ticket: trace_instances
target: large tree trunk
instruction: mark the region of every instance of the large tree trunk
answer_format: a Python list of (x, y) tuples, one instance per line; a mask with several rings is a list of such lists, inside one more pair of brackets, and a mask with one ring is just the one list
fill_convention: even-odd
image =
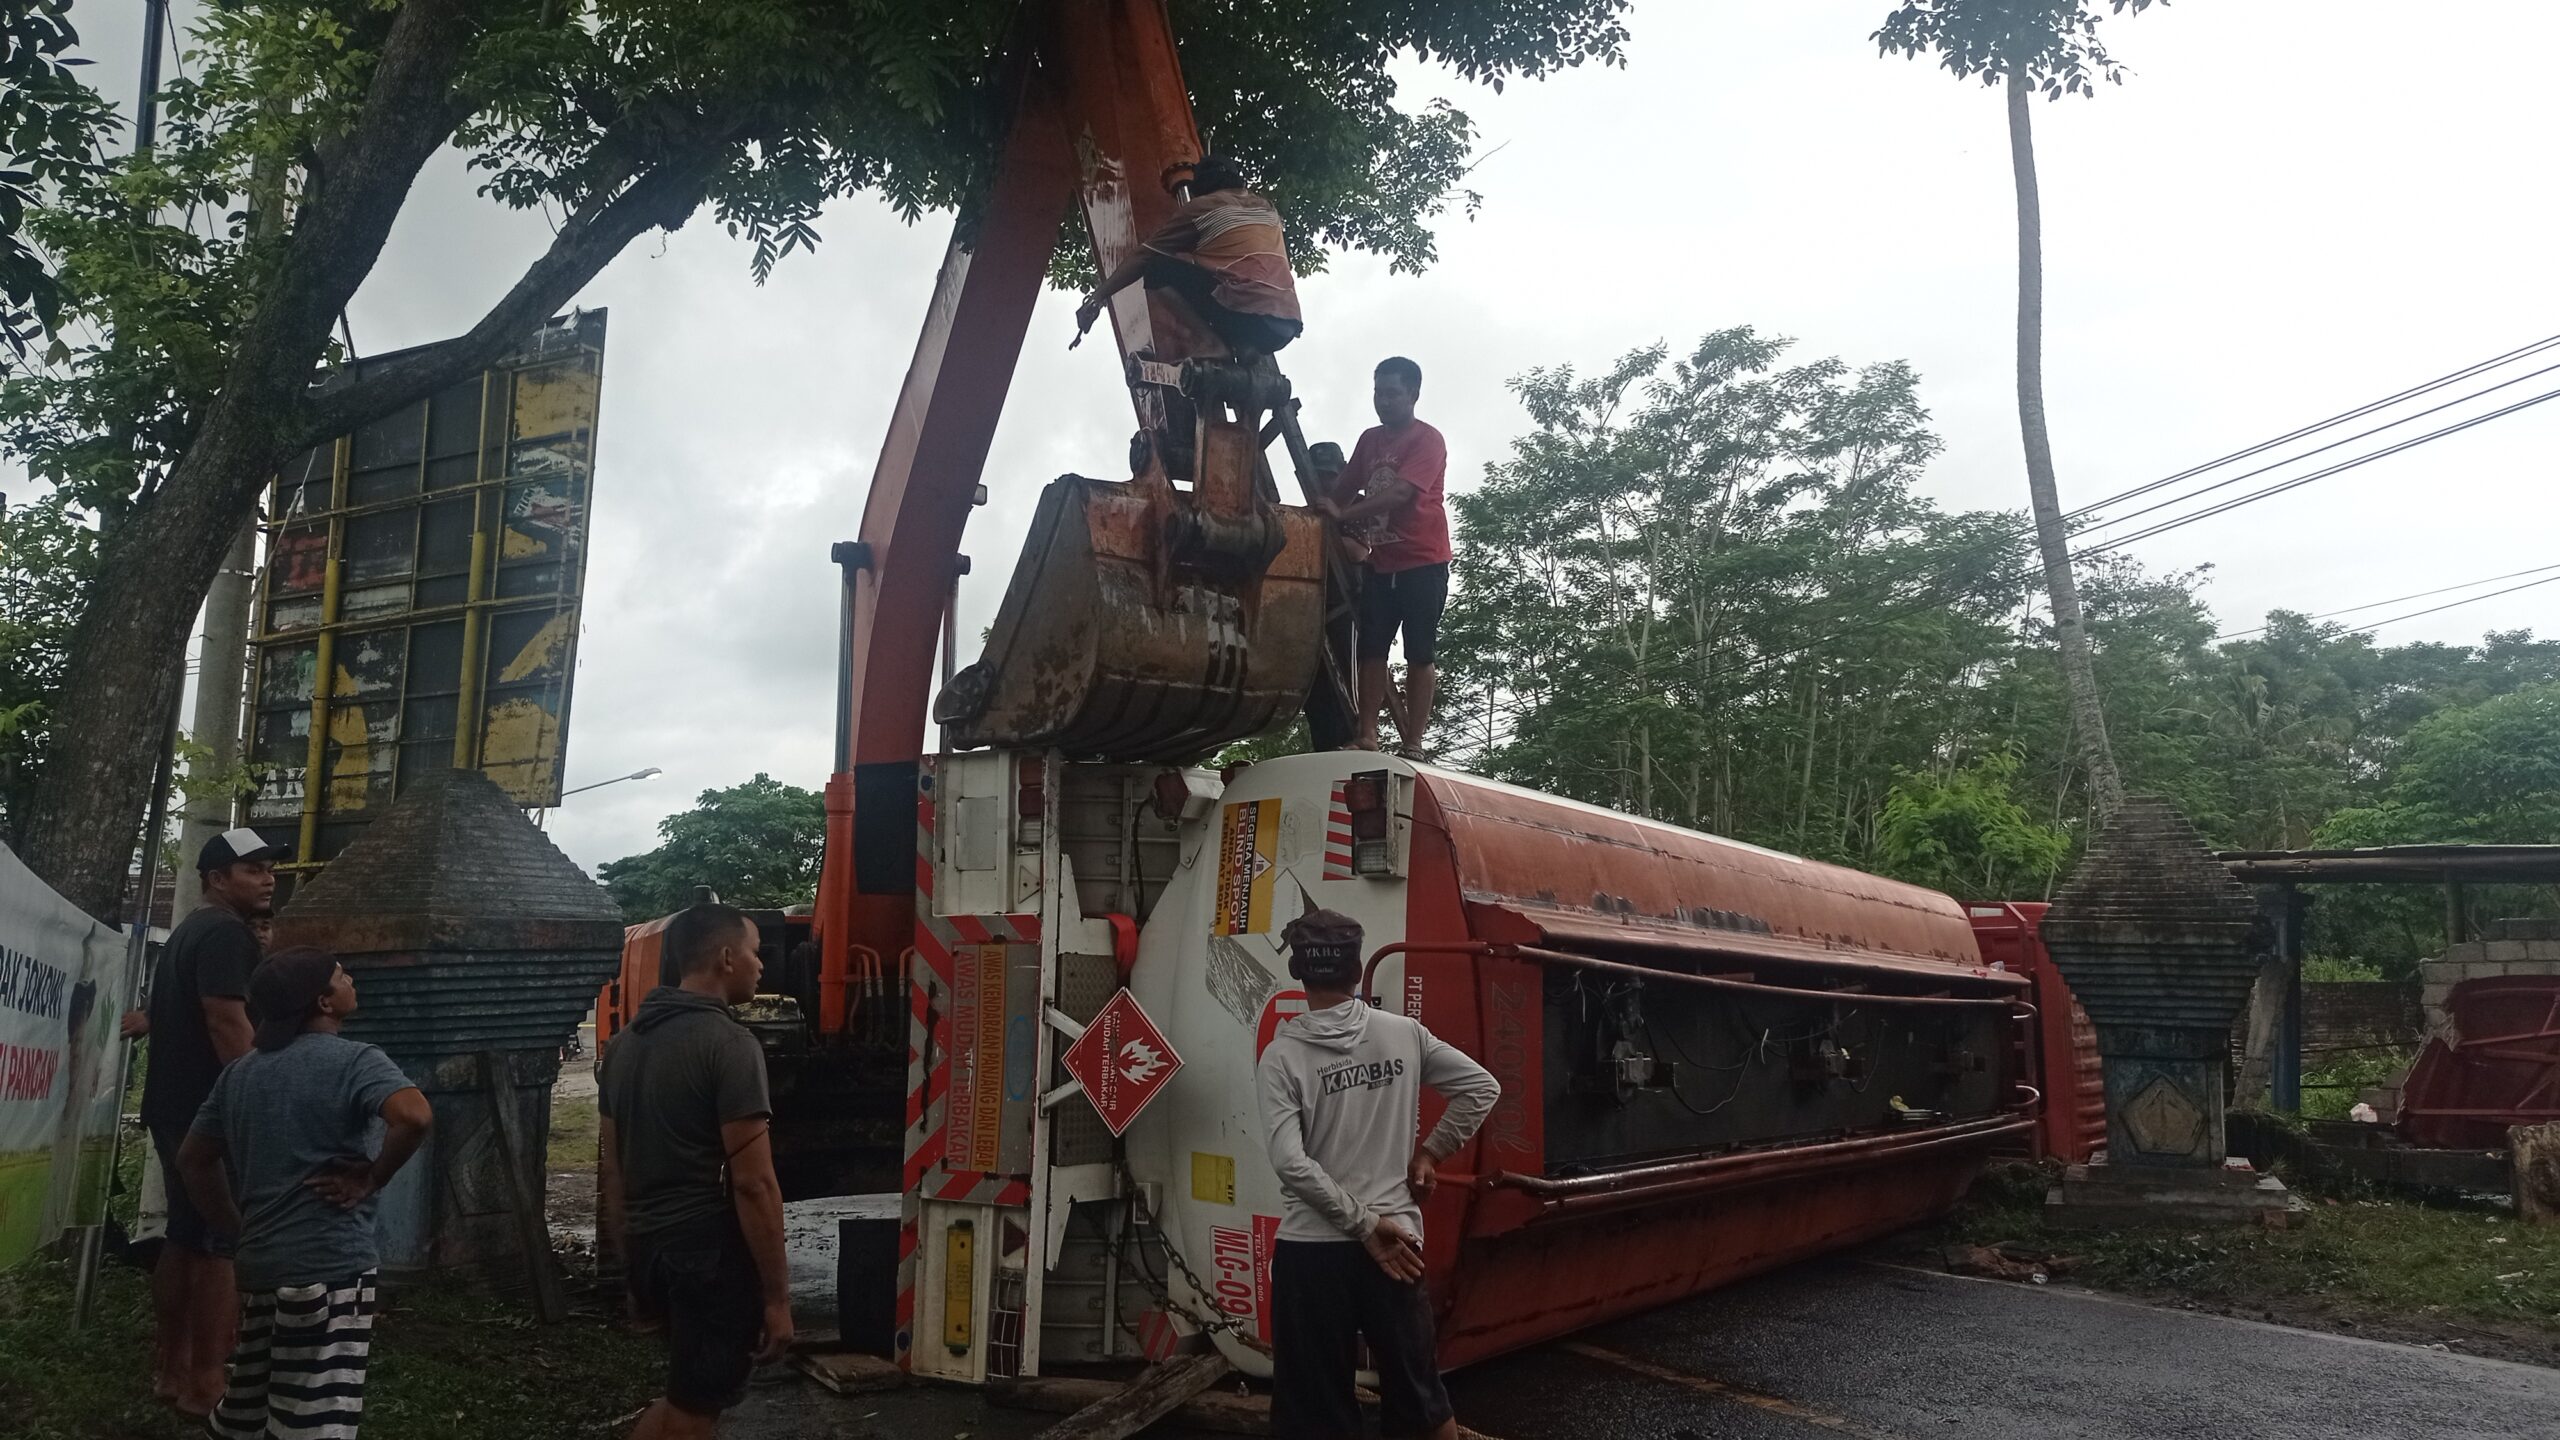
[(2120, 806), (2124, 792), (2108, 738), (2079, 596), (2072, 570), (2045, 419), (2041, 357), (2042, 292), (2040, 210), (2029, 110), (2032, 86), (2015, 71), (2007, 81), (2008, 119), (2016, 190), (2018, 235), (2017, 388), (2022, 436), (2038, 544), (2053, 613), (2069, 707), (2097, 811), (2102, 818)]
[(605, 137), (598, 152), (622, 157), (512, 287), (464, 334), (315, 389), (311, 383), (334, 323), (373, 266), (420, 169), (467, 116), (471, 100), (454, 87), (475, 29), (480, 0), (405, 0), (392, 23), (361, 109), (348, 130), (321, 148), (291, 234), (233, 343), (221, 390), (207, 407), (199, 430), (157, 491), (136, 507), (103, 557), (91, 601), (74, 635), (51, 748), (18, 836), (19, 855), (46, 882), (94, 915), (109, 916), (121, 890), (196, 610), (238, 527), (251, 518), (265, 481), (290, 456), (479, 372), (567, 302), (632, 240), (652, 229), (677, 230), (700, 205), (710, 180), (746, 132), (740, 116), (704, 115), (674, 134), (653, 111), (632, 121), (629, 135)]
[(261, 441), (262, 417), (238, 416), (239, 406), (217, 406), (208, 426), (150, 502), (137, 508), (117, 530), (74, 635), (52, 743), (19, 835), (20, 855), (39, 877), (91, 915), (115, 919), (157, 759), (183, 680), (186, 642), (201, 599), (279, 455)]

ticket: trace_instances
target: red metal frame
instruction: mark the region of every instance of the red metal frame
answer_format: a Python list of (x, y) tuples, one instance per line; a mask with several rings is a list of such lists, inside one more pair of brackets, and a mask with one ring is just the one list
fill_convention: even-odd
[[(1390, 1008), (1416, 1007), (1429, 1029), (1487, 1065), (1505, 1087), (1491, 1119), (1440, 1170), (1444, 1183), (1426, 1207), (1426, 1245), (1444, 1366), (1458, 1367), (1918, 1223), (1952, 1207), (1988, 1155), (2036, 1130), (2034, 1101), (1971, 1122), (1692, 1158), (1594, 1177), (1545, 1176), (1542, 968), (1550, 964), (1634, 969), (1651, 978), (1762, 993), (1773, 989), (1848, 1002), (1998, 1005), (2034, 1027), (2043, 1006), (2028, 1004), (2029, 978), (1982, 964), (1964, 913), (1943, 895), (1465, 777), (1429, 770), (1417, 779), (1407, 872), (1406, 938), (1373, 956), (1362, 990), (1389, 954), (1404, 959), (1405, 994), (1379, 997)], [(1709, 959), (1753, 978), (1687, 973), (1579, 952), (1587, 948)], [(1437, 1097), (1425, 1097), (1424, 1125), (1436, 1122)], [(1700, 901), (1741, 911), (1695, 912)]]
[(2107, 1142), (2102, 1062), (2097, 1050), (2095, 1030), (2042, 945), (2039, 924), (2049, 905), (2042, 902), (1993, 902), (1970, 907), (1970, 921), (1985, 962), (2002, 966), (2030, 979), (2040, 1017), (2032, 1033), (2033, 1047), (2025, 1062), (2026, 1073), (2037, 1076), (2046, 1102), (2033, 1138), (2035, 1155), (2083, 1164)]
[[(866, 562), (856, 577), (847, 620), (849, 695), (843, 751), (848, 760), (826, 785), (826, 849), (817, 910), (822, 973), (848, 974), (858, 946), (893, 955), (911, 942), (914, 893), (861, 893), (855, 847), (875, 832), (856, 822), (857, 773), (865, 766), (906, 767), (922, 756), (936, 645), (969, 510), (1065, 211), (1072, 201), (1082, 211), (1100, 270), (1110, 270), (1171, 213), (1167, 181), (1184, 179), (1202, 151), (1162, 0), (1091, 0), (1032, 9), (1010, 133), (968, 242), (955, 232), (878, 461), (859, 533)], [(1142, 348), (1166, 362), (1223, 350), (1153, 292), (1134, 286), (1114, 298), (1111, 311), (1124, 362)]]
[(2419, 1145), (2447, 1148), (2503, 1148), (2508, 1128), (2560, 1119), (2560, 976), (2513, 976), (2464, 981), (2451, 989), (2445, 1005), (2451, 1028), (2430, 1038), (2404, 1084), (2397, 1125), (2404, 1137)]

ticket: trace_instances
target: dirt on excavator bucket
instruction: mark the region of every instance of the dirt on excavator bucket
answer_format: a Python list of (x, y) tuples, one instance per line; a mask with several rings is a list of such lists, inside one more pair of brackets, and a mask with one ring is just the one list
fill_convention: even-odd
[(1190, 759), (1283, 722), (1301, 708), (1321, 661), (1324, 584), (1322, 521), (1306, 510), (1266, 505), (1254, 517), (1222, 518), (1197, 514), (1160, 482), (1109, 482), (1068, 475), (1045, 489), (983, 656), (947, 686), (934, 711), (954, 747), (1057, 747), (1071, 755), (1133, 761)]

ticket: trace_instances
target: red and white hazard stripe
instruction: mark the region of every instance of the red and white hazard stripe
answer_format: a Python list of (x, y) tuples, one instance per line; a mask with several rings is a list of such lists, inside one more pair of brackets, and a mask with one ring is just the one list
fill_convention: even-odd
[(1352, 862), (1353, 850), (1352, 822), (1345, 795), (1345, 782), (1337, 779), (1332, 786), (1327, 817), (1322, 878), (1329, 880), (1347, 880), (1353, 878)]
[(1038, 944), (1041, 932), (1038, 915), (944, 916), (934, 913), (933, 894), (935, 818), (928, 760), (923, 767), (918, 799), (918, 903), (915, 943), (906, 956), (910, 1042), (904, 1143), (903, 1190), (896, 1304), (898, 1362), (909, 1364), (916, 1304), (917, 1259), (923, 1203), (928, 1200), (1025, 1207), (1031, 1198), (1029, 1178), (946, 1167), (952, 1055), (947, 1039), (937, 1044), (936, 1027), (949, 1021), (954, 983), (955, 952), (960, 946), (999, 943)]

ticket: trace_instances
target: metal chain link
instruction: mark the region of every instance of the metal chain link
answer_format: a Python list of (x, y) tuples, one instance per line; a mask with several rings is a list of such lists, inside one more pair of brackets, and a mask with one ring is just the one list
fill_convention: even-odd
[[(1205, 1297), (1213, 1293), (1190, 1267), (1157, 1218), (1149, 1213), (1141, 1190), (1122, 1155), (1115, 1155), (1114, 1164), (1123, 1188), (1141, 1225), (1154, 1225), (1158, 1243), (1172, 1265), (1197, 1295)], [(1223, 1312), (1204, 1317), (1191, 1307), (1171, 1297), (1170, 1287), (1159, 1283), (1143, 1264), (1135, 1267), (1143, 1288), (1170, 1312), (1180, 1314), (1202, 1330), (1232, 1333), (1249, 1346), (1256, 1343), (1243, 1333), (1242, 1321)]]

